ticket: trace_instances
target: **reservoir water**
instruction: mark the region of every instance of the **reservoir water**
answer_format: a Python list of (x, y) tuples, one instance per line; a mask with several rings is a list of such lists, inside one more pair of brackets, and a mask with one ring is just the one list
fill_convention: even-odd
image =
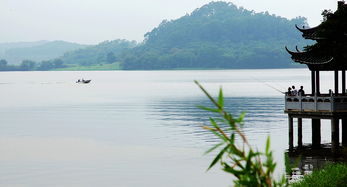
[[(215, 97), (221, 85), (223, 88), (227, 110), (236, 115), (243, 111), (247, 113), (243, 130), (249, 138), (251, 143), (260, 150), (264, 150), (266, 137), (270, 136), (275, 159), (278, 164), (276, 175), (284, 174), (284, 153), (288, 146), (287, 116), (283, 113), (284, 105), (283, 95), (274, 88), (284, 91), (291, 85), (299, 86), (303, 85), (306, 92), (310, 94), (310, 72), (306, 69), (266, 69), (262, 70), (165, 71), (112, 71), (58, 72), (0, 72), (0, 186), (32, 187), (43, 186), (68, 186), (163, 187), (199, 187), (230, 186), (233, 180), (217, 167), (208, 172), (206, 170), (214, 155), (202, 154), (217, 141), (212, 135), (201, 128), (208, 120), (209, 114), (197, 108), (196, 105), (209, 105), (208, 100), (192, 81), (199, 80)], [(321, 92), (328, 92), (332, 87), (333, 75), (323, 72), (321, 76)], [(310, 121), (303, 120), (303, 143), (310, 143), (311, 137)], [(330, 142), (330, 125), (323, 120), (322, 129), (322, 143)], [(81, 78), (93, 80), (90, 84), (76, 84), (75, 81)]]

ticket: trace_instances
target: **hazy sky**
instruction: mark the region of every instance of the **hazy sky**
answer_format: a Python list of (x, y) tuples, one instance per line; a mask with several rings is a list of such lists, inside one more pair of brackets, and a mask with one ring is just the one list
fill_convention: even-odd
[[(47, 40), (62, 40), (88, 44), (98, 43), (105, 40), (124, 39), (142, 41), (144, 34), (150, 31), (160, 23), (164, 19), (176, 19), (211, 1), (209, 0), (0, 0), (0, 43), (9, 42)], [(237, 5), (256, 12), (267, 11), (271, 14), (275, 14), (287, 18), (293, 18), (299, 16), (303, 16), (308, 18), (308, 22), (312, 26), (319, 24), (322, 18), (321, 13), (322, 9), (327, 9), (336, 10), (337, 0), (234, 0), (227, 2), (232, 2)]]

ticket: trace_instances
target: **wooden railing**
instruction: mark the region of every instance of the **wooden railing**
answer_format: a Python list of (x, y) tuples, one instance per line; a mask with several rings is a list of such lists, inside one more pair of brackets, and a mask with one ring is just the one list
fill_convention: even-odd
[(335, 112), (346, 111), (347, 113), (347, 96), (336, 96), (325, 94), (327, 95), (313, 96), (285, 96), (285, 110), (288, 111), (308, 111), (313, 112), (311, 111), (318, 112)]

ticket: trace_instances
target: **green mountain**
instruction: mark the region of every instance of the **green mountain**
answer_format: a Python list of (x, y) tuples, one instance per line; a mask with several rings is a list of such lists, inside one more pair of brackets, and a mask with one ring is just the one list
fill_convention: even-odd
[(0, 44), (0, 53), (0, 59), (5, 59), (10, 64), (20, 64), (24, 60), (42, 61), (47, 60), (53, 59), (61, 56), (68, 51), (74, 50), (85, 47), (87, 45), (84, 45), (62, 41), (41, 41), (37, 42), (30, 42), (8, 43)]
[[(10, 64), (6, 58), (0, 58), (0, 71), (25, 71), (38, 70), (43, 71), (55, 69), (64, 70), (78, 70), (82, 69), (87, 70), (106, 70), (110, 68), (113, 69), (120, 69), (120, 55), (130, 49), (137, 45), (137, 41), (117, 40), (107, 41), (95, 45), (84, 46), (80, 45), (79, 49), (73, 49), (77, 47), (75, 44), (67, 45), (67, 42), (48, 42), (41, 45), (33, 46), (22, 48), (14, 48), (6, 50), (6, 54), (17, 55), (18, 59), (22, 58), (23, 60), (17, 65)], [(65, 51), (69, 49), (69, 53)]]
[(75, 64), (85, 66), (93, 65), (97, 64), (112, 63), (118, 61), (119, 61), (119, 55), (124, 52), (128, 49), (135, 47), (137, 45), (136, 41), (132, 41), (122, 40), (118, 39), (120, 40), (106, 41), (105, 41), (97, 45), (94, 45), (90, 46), (80, 49), (68, 52), (59, 58), (60, 59), (65, 63), (63, 64)]
[(143, 44), (133, 49), (126, 52), (122, 55), (123, 69), (156, 69), (207, 68), (283, 68), (296, 66), (291, 61), (284, 49), (284, 45), (293, 46), (300, 44), (306, 45), (302, 39), (299, 32), (295, 29), (294, 24), (307, 25), (305, 18), (301, 17), (289, 20), (275, 15), (271, 15), (267, 12), (263, 13), (257, 13), (238, 7), (231, 3), (223, 2), (212, 2), (176, 20), (169, 21), (165, 20), (157, 27), (145, 34), (145, 39)]
[(4, 59), (5, 58), (5, 54), (7, 50), (16, 48), (20, 48), (31, 47), (44, 44), (48, 42), (49, 41), (37, 41), (35, 42), (18, 42), (4, 43), (0, 43), (0, 59)]

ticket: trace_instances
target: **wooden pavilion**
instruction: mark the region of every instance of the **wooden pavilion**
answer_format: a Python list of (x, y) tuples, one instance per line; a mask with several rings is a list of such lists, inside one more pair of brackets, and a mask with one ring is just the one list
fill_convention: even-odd
[[(310, 118), (312, 122), (312, 147), (317, 148), (321, 147), (321, 119), (327, 119), (331, 120), (331, 138), (332, 150), (336, 153), (339, 149), (340, 144), (339, 137), (339, 122), (342, 121), (342, 145), (347, 147), (347, 105), (346, 82), (347, 58), (347, 4), (343, 1), (338, 1), (338, 8), (334, 13), (327, 11), (323, 11), (324, 20), (319, 26), (311, 28), (302, 28), (296, 27), (302, 34), (305, 39), (315, 40), (317, 42), (310, 46), (306, 46), (303, 51), (299, 51), (297, 47), (295, 51), (291, 51), (286, 47), (287, 52), (290, 54), (293, 61), (299, 63), (307, 65), (311, 73), (311, 94), (296, 96), (285, 95), (285, 111), (288, 115), (289, 123), (289, 150), (293, 150), (293, 118), (298, 118), (298, 148), (302, 147), (302, 118)], [(320, 71), (334, 71), (334, 89), (326, 93), (320, 92)], [(339, 80), (339, 73), (341, 73), (342, 81)]]

